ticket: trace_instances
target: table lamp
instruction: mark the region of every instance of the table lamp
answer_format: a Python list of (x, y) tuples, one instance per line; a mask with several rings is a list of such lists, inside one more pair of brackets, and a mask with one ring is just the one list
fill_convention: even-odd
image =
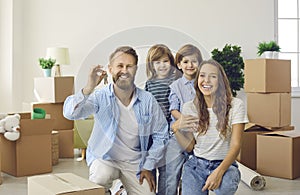
[(55, 70), (55, 76), (59, 77), (61, 74), (60, 65), (69, 65), (70, 63), (69, 55), (69, 51), (68, 48), (58, 47), (49, 47), (51, 48), (47, 48), (47, 50), (46, 57), (49, 58), (56, 59)]

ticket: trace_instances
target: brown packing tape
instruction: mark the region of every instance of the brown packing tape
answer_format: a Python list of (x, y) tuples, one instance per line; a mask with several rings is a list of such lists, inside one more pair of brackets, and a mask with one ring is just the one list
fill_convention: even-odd
[(47, 176), (51, 177), (56, 180), (59, 181), (59, 182), (64, 184), (69, 187), (69, 189), (68, 187), (69, 191), (79, 191), (83, 189), (83, 188), (80, 187), (80, 186), (73, 184), (75, 183), (70, 183), (69, 181), (58, 175), (51, 174)]

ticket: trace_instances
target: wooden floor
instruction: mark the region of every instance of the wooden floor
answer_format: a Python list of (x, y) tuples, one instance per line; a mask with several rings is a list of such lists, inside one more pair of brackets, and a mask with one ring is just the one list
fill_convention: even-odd
[[(247, 185), (242, 182), (240, 183), (239, 188), (236, 194), (241, 195), (250, 195), (254, 194), (263, 195), (300, 195), (300, 178), (293, 180), (282, 179), (270, 177), (265, 177), (266, 181), (266, 187), (261, 191), (254, 191), (250, 189)], [(3, 181), (2, 185), (0, 185), (0, 195), (27, 195), (27, 177), (14, 177), (4, 173), (2, 173)], [(75, 151), (75, 158), (69, 159), (59, 159), (59, 163), (53, 167), (53, 173), (70, 172), (78, 175), (85, 178), (88, 178), (88, 168), (86, 165), (85, 161), (77, 161), (77, 159), (80, 155), (80, 151)], [(214, 194), (213, 192), (209, 194)]]

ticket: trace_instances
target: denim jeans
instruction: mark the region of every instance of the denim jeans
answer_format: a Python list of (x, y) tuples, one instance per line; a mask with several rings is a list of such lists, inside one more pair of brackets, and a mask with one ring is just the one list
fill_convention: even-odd
[[(208, 195), (208, 190), (202, 192), (202, 189), (205, 184), (207, 177), (219, 166), (222, 161), (220, 160), (215, 160), (211, 161), (193, 156), (191, 156), (184, 165), (182, 179), (182, 195)], [(236, 163), (233, 163), (224, 174), (220, 185), (218, 189), (213, 191), (218, 195), (233, 195), (237, 191), (238, 185), (241, 179), (241, 175)]]
[(187, 155), (183, 154), (183, 150), (176, 140), (174, 136), (170, 138), (166, 151), (165, 159), (164, 160), (165, 164), (159, 168), (158, 188), (158, 192), (157, 195), (177, 195), (178, 191), (178, 187), (181, 176), (182, 170), (183, 165), (187, 158)]

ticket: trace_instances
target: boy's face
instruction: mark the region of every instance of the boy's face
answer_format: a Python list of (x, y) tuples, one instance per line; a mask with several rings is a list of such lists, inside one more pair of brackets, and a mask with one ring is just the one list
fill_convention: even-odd
[(198, 69), (199, 63), (197, 59), (196, 55), (191, 55), (183, 57), (181, 61), (177, 64), (178, 68), (182, 70), (183, 71), (183, 75), (189, 80), (191, 80), (195, 78), (196, 74)]

